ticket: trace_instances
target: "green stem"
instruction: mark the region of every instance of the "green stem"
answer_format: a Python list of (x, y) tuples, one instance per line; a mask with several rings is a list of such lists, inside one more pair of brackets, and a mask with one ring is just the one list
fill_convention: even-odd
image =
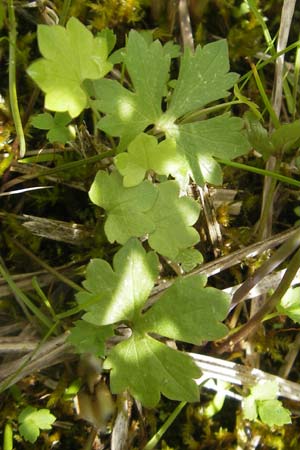
[(16, 85), (16, 44), (17, 32), (15, 15), (14, 11), (13, 0), (8, 0), (9, 33), (9, 94), (10, 106), (13, 119), (20, 148), (20, 158), (24, 157), (26, 150), (26, 146), (23, 128), (18, 105)]
[(64, 0), (62, 8), (62, 11), (59, 18), (59, 25), (64, 26), (65, 26), (69, 12), (69, 10), (71, 6), (72, 0)]
[(298, 187), (300, 187), (300, 182), (289, 177), (284, 176), (280, 174), (277, 172), (270, 171), (265, 169), (256, 168), (245, 164), (239, 163), (233, 161), (216, 158), (219, 163), (222, 164), (244, 170), (264, 176), (268, 176), (273, 178), (276, 180)]
[(188, 403), (185, 401), (181, 401), (172, 413), (164, 423), (161, 428), (157, 431), (155, 435), (151, 438), (143, 449), (144, 450), (153, 450), (159, 441), (177, 417), (181, 411), (186, 405)]

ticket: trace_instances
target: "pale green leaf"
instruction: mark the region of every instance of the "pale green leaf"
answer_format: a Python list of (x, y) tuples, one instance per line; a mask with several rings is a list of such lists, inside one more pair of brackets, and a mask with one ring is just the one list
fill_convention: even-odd
[(251, 395), (250, 395), (243, 399), (242, 406), (243, 414), (244, 418), (248, 420), (252, 420), (252, 421), (257, 419), (257, 408), (255, 398)]
[(288, 409), (284, 408), (282, 404), (279, 400), (273, 399), (274, 400), (269, 400), (258, 402), (258, 413), (261, 421), (269, 426), (282, 426), (291, 423), (291, 413)]
[(205, 288), (206, 281), (206, 277), (202, 275), (194, 275), (187, 278), (178, 278), (174, 283), (160, 298), (144, 316), (145, 326), (149, 332), (157, 333), (170, 338), (199, 345), (205, 340), (210, 340), (219, 339), (225, 336), (228, 331), (227, 327), (220, 322), (227, 317), (230, 301), (230, 297), (221, 291), (214, 288)]
[(110, 175), (103, 171), (99, 171), (90, 189), (89, 194), (91, 201), (97, 205), (105, 209), (108, 216), (105, 225), (105, 232), (110, 242), (116, 241), (123, 244), (131, 237), (140, 237), (154, 230), (155, 226), (152, 220), (147, 213), (153, 205), (158, 194), (157, 190), (151, 182), (145, 181), (135, 187), (127, 188), (123, 186), (122, 178), (116, 171)]
[(54, 117), (49, 113), (42, 113), (32, 117), (31, 122), (33, 126), (39, 129), (43, 129), (45, 130), (50, 129), (53, 125), (54, 121)]
[(174, 181), (169, 181), (159, 184), (156, 188), (159, 193), (153, 207), (149, 210), (148, 215), (154, 223), (154, 228), (150, 234), (148, 239), (151, 247), (158, 252), (174, 260), (180, 251), (184, 249), (192, 246), (199, 242), (199, 234), (192, 226), (197, 220), (199, 216), (200, 208), (199, 204), (191, 198), (187, 197), (179, 197), (179, 185)]
[(33, 117), (32, 119), (32, 123), (36, 128), (49, 130), (47, 134), (47, 139), (48, 137), (49, 142), (58, 142), (64, 144), (72, 138), (71, 133), (66, 125), (72, 120), (68, 113), (55, 113), (54, 117), (48, 113), (44, 113)]
[(284, 296), (282, 298), (279, 305), (277, 305), (277, 311), (281, 314), (287, 315), (292, 320), (297, 323), (300, 323), (300, 288), (298, 285), (297, 287), (289, 288), (286, 292)]
[(160, 143), (159, 144), (154, 136), (141, 133), (128, 145), (128, 152), (124, 152), (118, 155), (115, 159), (115, 164), (119, 171), (124, 177), (124, 186), (129, 187), (139, 184), (144, 178), (147, 171), (152, 170), (160, 175), (175, 175), (182, 165), (182, 157), (177, 153), (175, 140), (167, 139)]
[(103, 357), (105, 354), (105, 340), (114, 335), (113, 327), (109, 326), (104, 326), (100, 327), (87, 322), (80, 320), (75, 322), (74, 327), (70, 329), (70, 334), (67, 339), (69, 343), (73, 345), (78, 353), (91, 353), (99, 357)]
[[(131, 321), (139, 314), (153, 287), (158, 274), (158, 260), (156, 254), (153, 252), (146, 253), (139, 241), (135, 239), (130, 239), (118, 252), (115, 256), (113, 262), (114, 271), (106, 261), (95, 259), (90, 262), (87, 269), (86, 280), (83, 284), (85, 288), (89, 292), (80, 292), (76, 295), (78, 303), (88, 312), (82, 317), (87, 321), (96, 325), (106, 325), (115, 323), (124, 320)], [(96, 303), (94, 299), (98, 300)]]
[(278, 384), (276, 381), (272, 381), (266, 380), (267, 381), (262, 381), (255, 385), (251, 390), (251, 395), (257, 400), (267, 400), (274, 399), (277, 397), (278, 393)]
[(65, 28), (59, 25), (51, 25), (53, 26), (41, 25), (38, 26), (38, 42), (40, 51), (43, 57), (30, 65), (27, 71), (30, 76), (45, 93), (45, 107), (50, 110), (57, 111), (68, 111), (71, 117), (77, 117), (87, 105), (87, 96), (81, 85), (85, 79), (98, 79), (102, 77), (111, 70), (112, 66), (107, 60), (108, 54), (107, 43), (105, 37), (98, 37), (94, 38), (91, 32), (75, 17), (71, 17), (68, 22)]
[(113, 393), (120, 393), (128, 389), (132, 395), (143, 403), (146, 407), (154, 407), (158, 402), (160, 398), (160, 393), (173, 400), (181, 400), (192, 402), (199, 400), (199, 390), (193, 378), (198, 378), (201, 373), (191, 358), (184, 354), (168, 347), (147, 335), (143, 335), (134, 332), (132, 336), (127, 340), (115, 346), (104, 363), (104, 369), (111, 369), (110, 380), (111, 389)]
[(31, 443), (35, 442), (39, 435), (40, 430), (50, 430), (56, 418), (48, 409), (38, 409), (31, 406), (27, 406), (20, 414), (18, 418), (19, 426), (19, 431), (23, 438)]
[(181, 60), (179, 75), (169, 105), (167, 116), (175, 119), (189, 112), (191, 112), (211, 102), (227, 96), (229, 90), (235, 83), (238, 79), (240, 75), (233, 73), (228, 73), (229, 69), (228, 48), (226, 40), (219, 40), (203, 47), (198, 46), (194, 54), (187, 48)]

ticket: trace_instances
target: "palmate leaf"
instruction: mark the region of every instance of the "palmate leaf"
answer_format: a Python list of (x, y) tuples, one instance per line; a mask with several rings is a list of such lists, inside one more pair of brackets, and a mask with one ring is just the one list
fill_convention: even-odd
[(194, 200), (188, 196), (179, 197), (179, 185), (174, 181), (168, 181), (155, 186), (158, 192), (155, 203), (148, 213), (154, 224), (154, 228), (149, 235), (148, 240), (151, 247), (159, 253), (173, 260), (175, 260), (181, 250), (191, 247), (199, 242), (200, 238), (196, 229), (192, 227), (199, 217), (200, 209), (200, 205)]
[(130, 187), (139, 184), (144, 178), (147, 171), (152, 170), (160, 175), (171, 175), (176, 176), (177, 173), (184, 161), (177, 151), (175, 139), (166, 139), (160, 143), (158, 143), (155, 137), (141, 132), (129, 145), (128, 148), (128, 152), (124, 152), (118, 155), (115, 159), (115, 164), (119, 171), (124, 177), (123, 183), (125, 187)]
[(68, 111), (71, 117), (77, 117), (87, 105), (87, 94), (82, 88), (82, 82), (87, 79), (97, 79), (101, 78), (112, 69), (112, 64), (107, 61), (108, 55), (107, 41), (104, 35), (97, 37), (93, 37), (92, 33), (75, 17), (71, 17), (68, 22), (65, 28), (59, 25), (48, 26), (39, 24), (37, 33), (39, 49), (43, 57), (30, 65), (27, 72), (31, 77), (45, 93), (45, 107), (50, 110), (57, 111)]
[(120, 137), (120, 141), (119, 150), (125, 150), (129, 143), (150, 124), (154, 124), (158, 120), (161, 115), (161, 101), (166, 91), (166, 85), (168, 78), (170, 61), (170, 57), (164, 50), (161, 44), (157, 41), (149, 44), (135, 31), (130, 31), (124, 58), (125, 63), (133, 84), (134, 92), (130, 91), (122, 86), (117, 81), (111, 80), (98, 80), (93, 83), (93, 93), (96, 98), (95, 106), (101, 111), (105, 112), (108, 115), (99, 121), (99, 126), (102, 130), (111, 135)]
[(137, 186), (129, 188), (124, 188), (121, 176), (116, 171), (109, 175), (103, 171), (99, 171), (89, 191), (89, 195), (92, 202), (106, 210), (108, 216), (105, 225), (105, 232), (109, 241), (112, 242), (116, 241), (123, 244), (131, 237), (140, 237), (154, 230), (155, 225), (152, 220), (147, 214), (153, 205), (158, 194), (157, 190), (149, 181), (145, 181)]
[(53, 117), (51, 114), (47, 113), (38, 114), (32, 118), (31, 122), (33, 126), (39, 129), (43, 129), (48, 130), (47, 137), (50, 143), (57, 142), (64, 144), (69, 140), (73, 139), (71, 133), (67, 125), (70, 123), (71, 119), (68, 113), (61, 113), (57, 112)]
[(37, 439), (40, 433), (40, 430), (50, 430), (56, 418), (48, 409), (38, 409), (31, 406), (27, 406), (20, 414), (18, 418), (19, 426), (19, 431), (22, 437), (27, 441), (34, 443)]
[(142, 311), (158, 274), (158, 260), (153, 252), (146, 253), (139, 241), (133, 238), (115, 255), (113, 264), (114, 270), (103, 260), (92, 260), (89, 265), (84, 286), (88, 291), (78, 293), (77, 298), (83, 309), (87, 311), (83, 319), (98, 326), (125, 322), (131, 328), (132, 334), (128, 339), (118, 344), (109, 352), (103, 367), (111, 370), (111, 388), (113, 393), (119, 393), (127, 389), (146, 406), (154, 406), (159, 400), (161, 393), (174, 400), (198, 401), (198, 389), (194, 379), (199, 377), (199, 369), (187, 355), (172, 349), (150, 336), (149, 333), (154, 333), (180, 340), (198, 344), (204, 340), (219, 338), (226, 334), (227, 328), (219, 322), (225, 318), (229, 305), (229, 296), (212, 288), (205, 288), (205, 277), (192, 277), (179, 281), (164, 293), (161, 299), (143, 315)]
[(122, 178), (116, 171), (109, 175), (103, 171), (99, 171), (89, 191), (89, 196), (94, 203), (106, 210), (107, 216), (104, 228), (109, 241), (123, 244), (132, 237), (140, 237), (147, 235), (151, 247), (159, 253), (174, 260), (182, 250), (189, 248), (199, 242), (199, 234), (192, 226), (198, 219), (200, 207), (196, 201), (188, 197), (179, 197), (179, 185), (174, 181), (168, 181), (154, 186), (150, 181), (144, 181), (137, 186), (127, 188), (123, 186)]
[[(192, 175), (197, 183), (203, 185), (205, 181), (217, 184), (222, 183), (222, 173), (220, 167), (213, 157), (220, 156), (230, 159), (246, 153), (250, 146), (242, 131), (243, 121), (238, 118), (232, 118), (225, 114), (215, 118), (189, 123), (180, 124), (179, 118), (227, 95), (229, 89), (237, 80), (237, 74), (228, 73), (229, 68), (227, 44), (223, 39), (197, 49), (194, 55), (187, 50), (182, 57), (178, 80), (173, 80), (175, 86), (166, 112), (162, 112), (162, 101), (166, 94), (166, 84), (170, 62), (170, 58), (164, 54), (163, 48), (158, 41), (148, 44), (136, 31), (130, 31), (126, 51), (125, 63), (133, 84), (134, 93), (120, 85), (117, 81), (101, 80), (93, 82), (95, 103), (99, 110), (107, 114), (98, 124), (101, 129), (111, 135), (120, 137), (119, 151), (124, 151), (132, 140), (152, 124), (157, 131), (164, 132), (166, 136), (175, 139), (187, 167), (186, 172)], [(154, 63), (154, 54), (157, 58)]]

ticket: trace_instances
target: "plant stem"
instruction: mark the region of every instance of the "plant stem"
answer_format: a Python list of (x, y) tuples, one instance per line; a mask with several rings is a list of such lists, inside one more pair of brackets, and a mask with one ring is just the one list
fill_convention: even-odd
[(177, 417), (181, 411), (186, 405), (188, 403), (185, 401), (181, 401), (178, 405), (162, 426), (150, 440), (143, 449), (144, 450), (153, 450), (161, 438)]
[(300, 182), (297, 180), (292, 179), (294, 178), (287, 177), (278, 173), (278, 172), (271, 171), (250, 166), (242, 163), (238, 163), (233, 161), (216, 158), (219, 163), (244, 170), (264, 176), (268, 176), (276, 180), (295, 186), (300, 187)]
[(5, 425), (4, 431), (3, 442), (3, 450), (13, 450), (13, 431), (11, 423), (7, 422)]
[(16, 44), (17, 32), (15, 15), (14, 11), (13, 0), (8, 0), (9, 33), (9, 94), (10, 106), (13, 119), (20, 148), (20, 158), (24, 157), (26, 150), (26, 146), (23, 128), (18, 105), (16, 86)]

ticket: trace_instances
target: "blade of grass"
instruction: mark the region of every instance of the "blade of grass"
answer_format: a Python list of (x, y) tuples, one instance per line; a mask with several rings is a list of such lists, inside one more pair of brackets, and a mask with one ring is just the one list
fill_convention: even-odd
[(26, 146), (23, 128), (19, 110), (17, 95), (16, 84), (16, 47), (17, 29), (15, 15), (14, 11), (13, 0), (8, 0), (8, 7), (9, 29), (9, 94), (10, 106), (13, 119), (20, 148), (20, 157), (23, 158), (25, 154), (26, 150)]
[[(53, 322), (38, 309), (33, 303), (18, 287), (14, 282), (11, 277), (9, 273), (4, 268), (3, 262), (0, 256), (0, 274), (10, 287), (12, 291), (20, 303), (26, 306), (38, 319), (44, 325), (48, 328), (52, 328)], [(27, 316), (27, 317), (32, 322), (32, 318)], [(27, 312), (26, 308), (25, 309)], [(23, 309), (24, 312), (24, 308)]]
[(265, 91), (258, 72), (256, 66), (252, 63), (250, 63), (254, 77), (261, 96), (264, 104), (269, 113), (272, 122), (275, 128), (277, 129), (280, 127), (280, 123), (278, 118)]
[(19, 242), (12, 238), (11, 239), (14, 245), (15, 245), (20, 249), (33, 260), (46, 270), (53, 275), (58, 279), (65, 284), (69, 286), (76, 291), (82, 291), (83, 289), (82, 287), (68, 278), (61, 274), (55, 269), (42, 260)]
[(293, 86), (293, 90), (292, 94), (294, 102), (293, 119), (294, 120), (295, 120), (297, 109), (296, 111), (297, 105), (297, 95), (299, 82), (300, 66), (300, 52), (299, 45), (296, 49), (296, 54), (294, 68), (294, 75)]

